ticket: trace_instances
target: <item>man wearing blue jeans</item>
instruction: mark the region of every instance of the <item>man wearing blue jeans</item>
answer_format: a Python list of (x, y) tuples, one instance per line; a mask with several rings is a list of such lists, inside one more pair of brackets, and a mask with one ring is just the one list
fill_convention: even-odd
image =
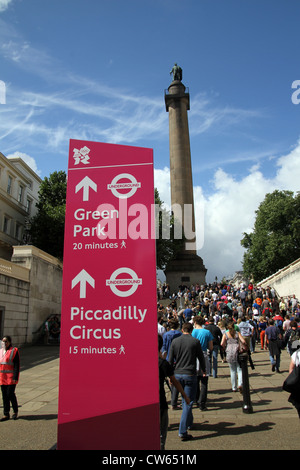
[(204, 328), (209, 330), (213, 336), (213, 348), (210, 352), (209, 356), (210, 364), (210, 375), (212, 374), (213, 378), (217, 378), (218, 360), (218, 355), (222, 338), (222, 333), (220, 329), (217, 325), (214, 324), (214, 319), (211, 315), (211, 317), (209, 317), (208, 324)]
[(196, 363), (197, 359), (199, 360), (201, 368), (204, 374), (206, 374), (206, 366), (201, 346), (199, 340), (191, 336), (193, 329), (193, 325), (190, 323), (184, 323), (182, 329), (182, 335), (172, 341), (169, 354), (169, 361), (171, 365), (175, 367), (174, 374), (176, 379), (179, 381), (182, 386), (184, 391), (191, 401), (188, 405), (182, 397), (182, 413), (179, 428), (179, 436), (183, 442), (192, 439), (192, 435), (188, 434), (188, 429), (190, 429), (193, 423), (193, 416), (192, 411), (193, 403), (196, 397), (197, 386)]
[(270, 319), (268, 323), (269, 326), (266, 328), (265, 333), (266, 338), (267, 336), (268, 342), (269, 354), (273, 372), (276, 370), (279, 374), (280, 360), (281, 350), (279, 346), (279, 340), (283, 339), (279, 329), (275, 324), (274, 319)]

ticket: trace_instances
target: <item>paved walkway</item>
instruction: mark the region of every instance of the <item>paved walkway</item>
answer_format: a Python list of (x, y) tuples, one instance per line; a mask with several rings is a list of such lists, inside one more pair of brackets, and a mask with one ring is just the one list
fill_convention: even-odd
[[(59, 366), (59, 346), (55, 345), (43, 346), (36, 346), (27, 346), (20, 349), (21, 372), (19, 384), (17, 385), (16, 392), (19, 405), (19, 417), (17, 421), (10, 420), (4, 422), (0, 422), (0, 450), (47, 450), (56, 445), (57, 437), (58, 390)], [(3, 407), (0, 411), (2, 417), (3, 411)]]
[[(273, 373), (271, 369), (268, 352), (258, 350), (252, 355), (256, 370), (249, 369), (250, 384), (253, 413), (249, 414), (243, 413), (243, 395), (231, 391), (229, 368), (228, 364), (219, 362), (219, 377), (215, 379), (209, 377), (208, 410), (201, 413), (198, 408), (194, 408), (194, 428), (191, 433), (195, 439), (182, 443), (178, 436), (178, 425), (182, 411), (169, 409), (169, 419), (170, 423), (167, 440), (166, 450), (181, 451), (188, 450), (191, 455), (193, 451), (206, 450), (267, 450), (271, 449), (290, 450), (300, 450), (299, 434), (300, 422), (296, 411), (288, 401), (288, 394), (281, 389), (284, 378), (288, 375), (289, 357), (285, 350), (281, 356), (281, 374)], [(11, 420), (0, 423), (0, 450), (47, 450), (55, 448), (57, 436), (58, 385), (59, 365), (59, 347), (54, 345), (47, 346), (27, 346), (20, 350), (22, 370), (19, 383), (16, 390), (19, 404), (19, 419), (15, 421)], [(171, 396), (167, 388), (167, 398)]]
[(290, 357), (285, 350), (281, 355), (281, 373), (272, 372), (269, 357), (268, 351), (257, 350), (251, 355), (256, 369), (248, 367), (250, 388), (250, 397), (253, 410), (251, 414), (243, 413), (243, 396), (238, 392), (232, 391), (228, 364), (218, 361), (218, 378), (209, 378), (208, 386), (209, 390), (208, 394), (207, 411), (202, 412), (197, 408), (193, 408), (194, 424), (190, 432), (193, 436), (193, 441), (181, 442), (178, 436), (178, 423), (180, 419), (181, 411), (169, 411), (170, 430), (167, 439), (167, 449), (187, 450), (191, 451), (198, 450), (300, 450), (299, 434), (300, 428), (300, 421), (296, 410), (288, 401), (289, 394), (282, 390), (282, 384), (288, 373)]

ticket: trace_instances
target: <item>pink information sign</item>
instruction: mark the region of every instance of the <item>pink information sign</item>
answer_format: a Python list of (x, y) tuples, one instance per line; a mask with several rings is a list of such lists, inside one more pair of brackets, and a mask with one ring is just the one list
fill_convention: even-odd
[(75, 140), (70, 140), (67, 194), (63, 278), (59, 390), (58, 435), (57, 449), (66, 450), (130, 450), (149, 449), (156, 450), (160, 449), (158, 355), (157, 330), (155, 242), (152, 211), (154, 200), (153, 154), (151, 149)]

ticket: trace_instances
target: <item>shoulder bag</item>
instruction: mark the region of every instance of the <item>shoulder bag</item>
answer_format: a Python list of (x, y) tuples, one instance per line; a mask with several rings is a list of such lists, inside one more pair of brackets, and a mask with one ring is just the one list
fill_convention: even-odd
[(283, 390), (293, 394), (299, 394), (300, 392), (300, 366), (295, 366), (293, 370), (288, 376), (285, 380), (282, 386)]

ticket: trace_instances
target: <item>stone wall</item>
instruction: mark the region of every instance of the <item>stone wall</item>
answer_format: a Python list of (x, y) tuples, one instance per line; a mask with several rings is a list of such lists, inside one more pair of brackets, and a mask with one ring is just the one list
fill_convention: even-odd
[(0, 335), (2, 340), (3, 335), (10, 335), (18, 344), (22, 344), (26, 342), (28, 325), (29, 303), (30, 284), (29, 279), (30, 272), (27, 268), (19, 267), (8, 261), (0, 259), (0, 304), (1, 314)]
[(264, 288), (268, 286), (272, 287), (276, 290), (277, 294), (281, 297), (286, 297), (294, 295), (300, 300), (300, 258), (289, 265), (275, 273), (271, 276), (261, 281), (258, 285)]
[(2, 316), (2, 334), (6, 334), (12, 336), (14, 344), (18, 345), (26, 343), (31, 343), (35, 337), (34, 333), (50, 315), (61, 315), (62, 264), (59, 260), (33, 246), (27, 245), (14, 246), (11, 262), (4, 260), (0, 260), (0, 307), (4, 313)]

